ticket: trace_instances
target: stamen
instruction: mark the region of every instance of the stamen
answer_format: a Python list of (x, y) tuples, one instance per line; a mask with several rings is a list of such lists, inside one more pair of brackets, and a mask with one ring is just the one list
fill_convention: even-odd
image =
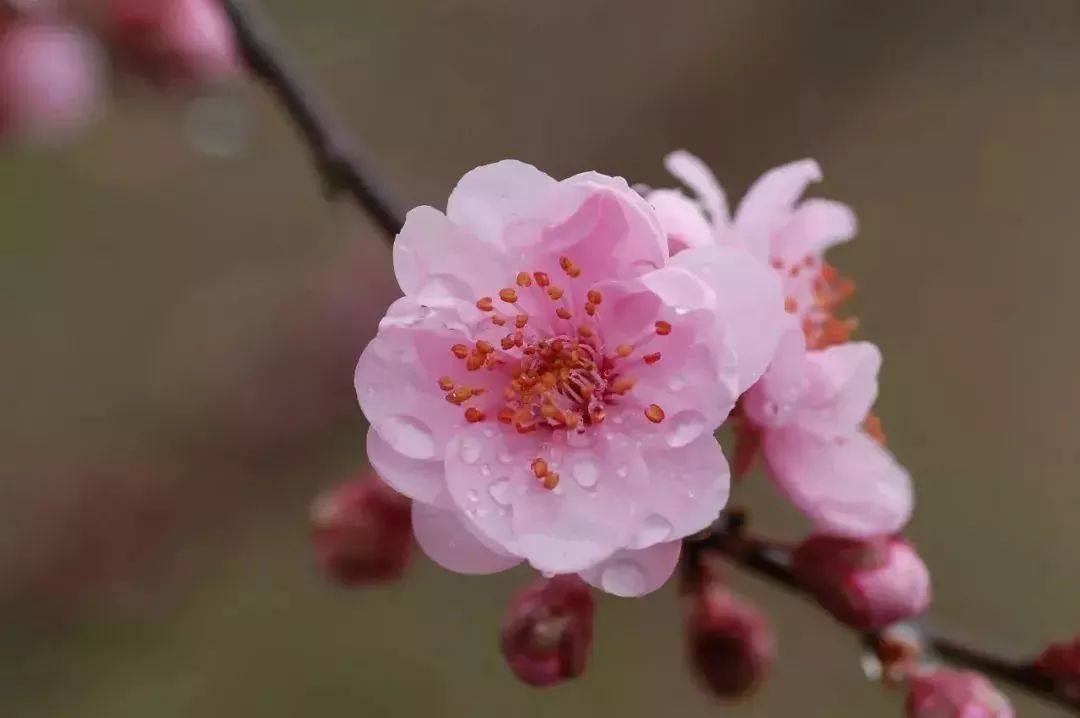
[(470, 423), (477, 423), (483, 421), (486, 417), (483, 411), (480, 410), (475, 407), (468, 407), (465, 412), (465, 418)]
[(456, 344), (451, 347), (451, 352), (459, 359), (465, 359), (469, 354), (469, 350), (467, 346), (463, 344)]
[(590, 316), (594, 316), (596, 311), (596, 304), (588, 301), (585, 305), (585, 309), (586, 313)]
[(514, 339), (512, 334), (508, 334), (500, 339), (500, 344), (503, 350), (507, 351), (511, 350), (514, 346)]
[(547, 289), (547, 293), (550, 299), (554, 300), (558, 300), (562, 298), (564, 294), (564, 290), (556, 286), (549, 286)]
[(795, 314), (798, 310), (798, 304), (797, 300), (793, 297), (786, 297), (784, 307), (786, 312), (790, 314)]
[(511, 288), (504, 288), (499, 291), (499, 296), (502, 301), (512, 304), (518, 302), (518, 297), (516, 291)]
[(590, 289), (587, 294), (587, 298), (588, 302), (594, 305), (598, 305), (602, 304), (603, 298), (601, 293), (594, 289)]
[(587, 339), (592, 338), (595, 334), (594, 329), (590, 326), (586, 324), (583, 324), (578, 327), (578, 332), (582, 337)]
[(669, 322), (662, 320), (655, 322), (655, 328), (656, 334), (662, 336), (666, 336), (670, 334), (672, 330), (672, 326)]
[(466, 367), (468, 371), (475, 371), (481, 368), (484, 363), (484, 355), (479, 353), (474, 353), (469, 355), (466, 361)]
[(450, 391), (454, 388), (454, 384), (452, 378), (448, 376), (441, 376), (438, 381), (439, 387), (444, 391)]
[(541, 458), (536, 458), (531, 463), (530, 467), (536, 478), (541, 479), (545, 477), (548, 473), (548, 466), (545, 460)]
[(513, 411), (507, 408), (503, 408), (505, 409), (500, 410), (497, 416), (499, 422), (506, 424), (512, 423), (513, 417)]
[(497, 326), (504, 326), (507, 322), (506, 318), (499, 315), (496, 315), (491, 318), (492, 323)]
[(572, 261), (569, 257), (564, 256), (559, 258), (559, 262), (560, 266), (567, 275), (572, 278), (576, 278), (581, 275), (581, 270)]
[(659, 424), (664, 420), (665, 414), (662, 408), (655, 404), (651, 404), (645, 409), (644, 413), (647, 419), (652, 422)]
[(486, 312), (493, 311), (493, 299), (490, 297), (483, 297), (476, 301), (476, 307), (481, 311)]
[(621, 376), (614, 381), (611, 385), (610, 389), (614, 394), (623, 395), (630, 391), (634, 386), (636, 382), (634, 378), (626, 376)]
[(662, 356), (660, 352), (657, 352), (643, 356), (643, 359), (646, 364), (651, 365), (656, 363), (660, 361)]
[(616, 347), (616, 351), (617, 355), (621, 358), (625, 358), (629, 357), (633, 350), (631, 346), (625, 344), (621, 344)]
[(529, 316), (525, 314), (518, 314), (515, 319), (515, 325), (519, 330), (525, 327), (529, 320)]
[(516, 279), (516, 284), (520, 287), (526, 288), (532, 286), (532, 277), (526, 272), (518, 272)]
[(572, 314), (569, 310), (564, 307), (558, 307), (556, 310), (556, 314), (559, 318), (564, 320), (568, 320), (572, 318)]
[(553, 490), (559, 485), (560, 477), (557, 473), (549, 472), (544, 478), (542, 482), (545, 489)]
[(478, 340), (476, 343), (476, 351), (482, 354), (491, 354), (494, 350), (493, 346), (488, 342), (484, 340)]
[(451, 403), (459, 406), (472, 397), (472, 391), (469, 387), (461, 386), (448, 393), (446, 396), (446, 400)]
[(550, 284), (550, 279), (548, 274), (543, 272), (534, 272), (533, 276), (535, 279), (538, 286), (542, 288), (547, 288)]

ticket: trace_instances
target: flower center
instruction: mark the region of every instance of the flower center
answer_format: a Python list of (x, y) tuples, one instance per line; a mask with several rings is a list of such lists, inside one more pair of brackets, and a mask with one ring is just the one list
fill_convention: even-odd
[[(477, 309), (490, 314), (490, 323), (508, 331), (499, 341), (500, 353), (490, 341), (478, 340), (471, 347), (464, 343), (452, 345), (451, 352), (471, 372), (502, 370), (507, 380), (500, 397), (485, 404), (494, 412), (494, 419), (524, 435), (540, 429), (582, 432), (605, 421), (608, 407), (628, 403), (636, 382), (632, 374), (635, 370), (658, 363), (662, 357), (660, 352), (645, 353), (643, 346), (655, 336), (666, 337), (673, 329), (667, 321), (657, 321), (649, 333), (630, 344), (605, 345), (599, 319), (605, 297), (594, 287), (581, 295), (570, 291), (570, 296), (583, 296), (580, 312), (569, 302), (567, 291), (552, 282), (550, 275), (539, 271), (517, 273), (514, 286), (500, 289), (497, 300), (487, 295), (476, 302)], [(486, 393), (485, 389), (473, 387), (444, 375), (438, 382), (448, 401), (463, 408), (468, 423), (488, 421), (488, 412), (470, 403)], [(558, 477), (539, 458), (532, 463), (533, 474), (549, 489), (558, 484)], [(560, 257), (559, 264), (571, 284), (581, 276), (581, 269), (568, 257)], [(661, 423), (666, 415), (658, 404), (641, 405), (643, 414), (650, 422)], [(532, 315), (520, 308), (521, 298), (531, 292), (537, 300), (530, 304), (541, 307)]]
[(801, 314), (802, 327), (809, 349), (822, 349), (847, 342), (857, 327), (857, 320), (853, 318), (839, 318), (837, 314), (842, 305), (853, 295), (855, 287), (853, 280), (841, 275), (835, 267), (809, 255), (788, 265), (778, 258), (772, 258), (771, 265), (783, 278), (787, 293), (785, 300), (785, 310), (791, 314)]

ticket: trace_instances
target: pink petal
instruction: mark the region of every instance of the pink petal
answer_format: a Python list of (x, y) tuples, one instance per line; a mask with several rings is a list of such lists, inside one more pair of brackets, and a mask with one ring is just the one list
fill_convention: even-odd
[(806, 375), (800, 404), (798, 421), (803, 426), (824, 435), (834, 432), (849, 432), (865, 420), (876, 398), (878, 390), (878, 375), (882, 360), (881, 353), (875, 345), (867, 342), (853, 342), (807, 353)]
[(715, 246), (681, 252), (670, 260), (671, 265), (685, 268), (699, 277), (717, 294), (717, 320), (723, 332), (723, 340), (733, 351), (737, 363), (736, 372), (739, 391), (744, 391), (760, 378), (773, 358), (781, 335), (787, 326), (788, 318), (783, 308), (783, 301), (779, 281), (772, 270), (742, 250), (730, 247)]
[(889, 451), (859, 431), (842, 437), (826, 438), (796, 427), (764, 432), (763, 449), (769, 472), (778, 487), (792, 503), (810, 518), (820, 532), (858, 538), (894, 533), (906, 524), (913, 508), (913, 495), (910, 477)]
[(381, 479), (396, 491), (418, 502), (449, 508), (453, 507), (446, 488), (444, 463), (441, 459), (429, 460), (420, 460), (411, 458), (394, 449), (392, 445), (381, 437), (374, 428), (369, 428), (367, 439), (367, 457), (372, 467)]
[(773, 235), (787, 223), (796, 204), (809, 183), (819, 181), (822, 177), (821, 170), (815, 161), (807, 159), (769, 170), (753, 184), (740, 204), (735, 217), (735, 229), (745, 242), (749, 250), (761, 261), (767, 261), (771, 258)]
[(417, 541), (421, 548), (432, 560), (450, 570), (465, 574), (492, 574), (511, 568), (521, 562), (520, 558), (500, 552), (476, 536), (462, 520), (459, 512), (436, 508), (414, 501), (412, 509), (413, 528)]
[(857, 220), (852, 210), (847, 205), (826, 199), (812, 198), (803, 201), (795, 210), (778, 243), (773, 248), (777, 254), (794, 262), (806, 256), (818, 256), (833, 246), (847, 241), (854, 237), (857, 232)]
[(532, 217), (536, 208), (558, 184), (555, 180), (531, 165), (515, 160), (505, 160), (473, 169), (464, 175), (450, 195), (447, 206), (447, 216), (457, 225), (487, 245), (486, 253), (504, 246), (506, 227), (521, 220)]
[(601, 564), (580, 573), (584, 580), (594, 586), (614, 595), (622, 597), (634, 597), (647, 594), (661, 587), (671, 575), (676, 567), (681, 550), (681, 541), (665, 542), (640, 550), (623, 550), (616, 553)]
[(674, 176), (695, 192), (710, 216), (714, 228), (726, 227), (730, 222), (729, 211), (726, 196), (715, 176), (705, 163), (692, 154), (684, 150), (679, 150), (669, 154), (664, 161), (666, 169)]
[(645, 451), (646, 480), (638, 489), (639, 501), (645, 513), (629, 546), (639, 549), (691, 535), (707, 527), (714, 522), (728, 500), (730, 485), (730, 471), (719, 444), (710, 433), (678, 449)]
[(650, 192), (647, 197), (655, 212), (668, 239), (670, 253), (673, 254), (684, 249), (709, 245), (716, 242), (713, 230), (700, 206), (677, 190), (660, 189)]
[(774, 428), (790, 423), (797, 417), (804, 388), (807, 368), (807, 354), (804, 334), (797, 321), (791, 320), (780, 340), (772, 362), (763, 377), (750, 388), (742, 398), (742, 406), (756, 426)]

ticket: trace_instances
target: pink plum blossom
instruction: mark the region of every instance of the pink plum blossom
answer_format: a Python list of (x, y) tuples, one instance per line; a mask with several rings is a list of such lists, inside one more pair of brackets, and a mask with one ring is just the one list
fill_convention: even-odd
[(912, 681), (905, 705), (905, 715), (909, 718), (1014, 718), (1015, 712), (1007, 698), (985, 677), (978, 673), (944, 668), (929, 670), (915, 677)]
[(16, 21), (0, 25), (0, 135), (49, 143), (68, 140), (97, 120), (102, 112), (103, 64), (100, 49), (88, 35), (73, 26), (25, 21)]
[(394, 246), (394, 268), (405, 296), (393, 304), (358, 362), (354, 381), (361, 406), (370, 423), (368, 454), (374, 468), (387, 484), (414, 500), (413, 527), (420, 546), (441, 565), (463, 573), (493, 573), (526, 561), (545, 574), (579, 574), (588, 582), (617, 595), (639, 595), (656, 589), (668, 578), (678, 559), (681, 539), (710, 525), (727, 501), (730, 470), (712, 433), (730, 413), (741, 391), (759, 379), (773, 355), (785, 317), (777, 276), (744, 251), (712, 244), (669, 257), (666, 237), (652, 208), (621, 179), (588, 172), (559, 182), (530, 165), (506, 160), (466, 173), (450, 196), (445, 214), (428, 206), (411, 210)]
[(783, 494), (813, 521), (818, 531), (842, 536), (863, 537), (893, 533), (903, 527), (912, 512), (913, 494), (909, 475), (882, 444), (863, 428), (877, 394), (881, 354), (873, 343), (853, 342), (814, 351), (806, 350), (801, 330), (792, 323), (781, 340), (774, 361), (762, 379), (743, 397), (742, 408), (746, 419), (756, 431), (769, 475)]

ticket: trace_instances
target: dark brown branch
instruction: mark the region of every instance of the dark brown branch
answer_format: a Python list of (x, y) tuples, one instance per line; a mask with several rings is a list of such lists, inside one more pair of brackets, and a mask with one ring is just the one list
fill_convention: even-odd
[(356, 155), (347, 138), (286, 61), (284, 53), (273, 40), (271, 32), (243, 0), (220, 0), (233, 29), (241, 57), (250, 72), (272, 92), (291, 119), (309, 148), (328, 195), (332, 197), (348, 196), (378, 224), (391, 240), (401, 231), (402, 220)]
[[(765, 579), (799, 595), (807, 596), (791, 571), (791, 549), (786, 546), (748, 535), (745, 530), (745, 518), (738, 511), (722, 525), (718, 525), (705, 536), (687, 540), (685, 546), (691, 557), (702, 552), (716, 552), (722, 554), (731, 562), (747, 572)], [(1052, 679), (1036, 668), (1030, 660), (1014, 660), (990, 653), (925, 628), (922, 633), (927, 646), (936, 654), (950, 663), (981, 672), (994, 679), (1080, 714), (1080, 702), (1058, 691)], [(859, 636), (866, 645), (876, 645), (878, 637), (873, 634)]]

